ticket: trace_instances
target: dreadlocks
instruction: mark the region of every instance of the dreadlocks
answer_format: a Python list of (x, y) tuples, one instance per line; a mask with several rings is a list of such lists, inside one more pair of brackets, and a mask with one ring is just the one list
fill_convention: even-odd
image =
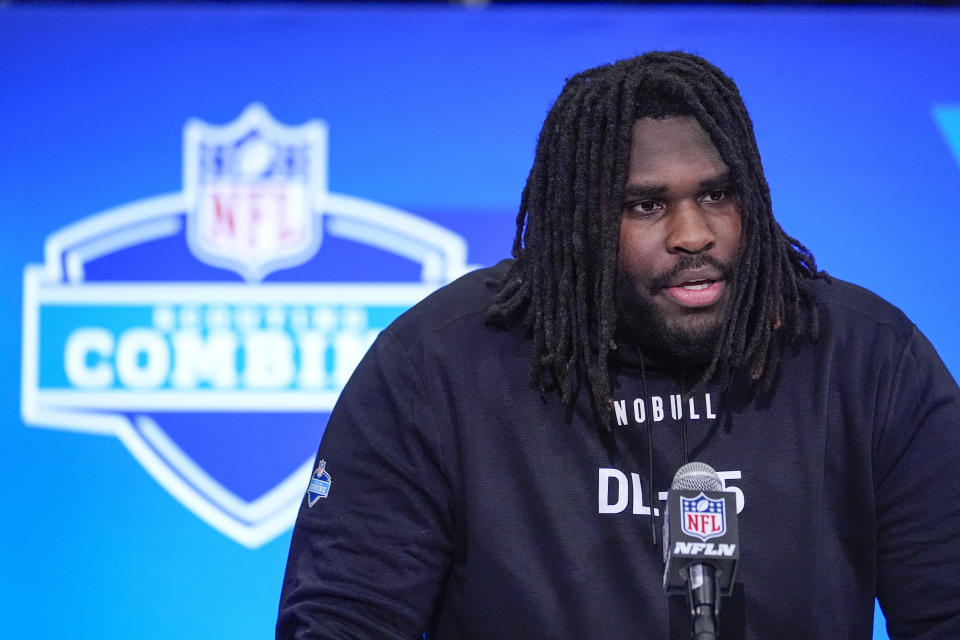
[(502, 327), (524, 322), (534, 341), (531, 382), (541, 389), (556, 386), (564, 403), (571, 407), (581, 375), (585, 375), (597, 416), (606, 415), (612, 402), (608, 358), (616, 331), (617, 308), (615, 299), (619, 229), (631, 141), (631, 127), (638, 118), (688, 115), (696, 118), (726, 163), (740, 198), (742, 221), (739, 256), (729, 309), (711, 358), (700, 382), (716, 379), (723, 390), (729, 389), (735, 370), (744, 370), (765, 389), (771, 385), (784, 341), (817, 333), (817, 313), (810, 297), (798, 282), (821, 274), (810, 251), (783, 231), (773, 217), (768, 184), (764, 176), (750, 118), (733, 81), (704, 59), (682, 52), (655, 52), (582, 72), (569, 79), (547, 117), (538, 141), (534, 163), (522, 194), (513, 249), (515, 259), (486, 315), (489, 321)]

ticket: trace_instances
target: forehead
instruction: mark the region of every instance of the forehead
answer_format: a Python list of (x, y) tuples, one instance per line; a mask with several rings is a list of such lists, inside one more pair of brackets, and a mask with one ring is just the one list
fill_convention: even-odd
[(726, 172), (727, 166), (706, 132), (693, 116), (672, 116), (664, 118), (643, 118), (636, 120), (632, 127), (629, 173), (629, 182), (669, 178), (670, 171), (694, 171), (704, 174)]

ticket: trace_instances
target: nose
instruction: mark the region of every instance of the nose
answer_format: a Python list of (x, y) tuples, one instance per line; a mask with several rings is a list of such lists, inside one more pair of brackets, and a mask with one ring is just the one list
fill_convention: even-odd
[(668, 252), (675, 253), (696, 254), (713, 248), (716, 239), (703, 210), (695, 203), (679, 203), (673, 212), (670, 229), (666, 239)]

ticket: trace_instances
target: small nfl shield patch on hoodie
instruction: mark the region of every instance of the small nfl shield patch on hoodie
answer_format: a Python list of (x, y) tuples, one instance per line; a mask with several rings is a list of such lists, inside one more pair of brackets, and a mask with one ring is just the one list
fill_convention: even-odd
[(330, 475), (325, 470), (326, 464), (326, 460), (320, 460), (317, 467), (312, 474), (307, 493), (308, 502), (308, 506), (311, 507), (321, 498), (326, 498), (329, 492), (332, 480)]

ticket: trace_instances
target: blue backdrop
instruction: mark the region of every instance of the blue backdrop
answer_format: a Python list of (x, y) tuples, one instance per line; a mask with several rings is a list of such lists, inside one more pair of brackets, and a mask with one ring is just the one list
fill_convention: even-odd
[(420, 295), (473, 265), (488, 265), (508, 254), (516, 208), (540, 124), (565, 77), (583, 68), (656, 48), (691, 50), (718, 64), (737, 81), (753, 116), (778, 218), (787, 232), (805, 242), (828, 272), (868, 287), (900, 306), (930, 338), (955, 376), (960, 369), (955, 239), (960, 232), (960, 11), (751, 8), (497, 7), (480, 10), (442, 7), (26, 7), (0, 6), (0, 252), (5, 366), (0, 371), (3, 525), (0, 529), (0, 635), (7, 637), (264, 638), (272, 633), (294, 502), (303, 494), (311, 458), (341, 380), (374, 333)]

